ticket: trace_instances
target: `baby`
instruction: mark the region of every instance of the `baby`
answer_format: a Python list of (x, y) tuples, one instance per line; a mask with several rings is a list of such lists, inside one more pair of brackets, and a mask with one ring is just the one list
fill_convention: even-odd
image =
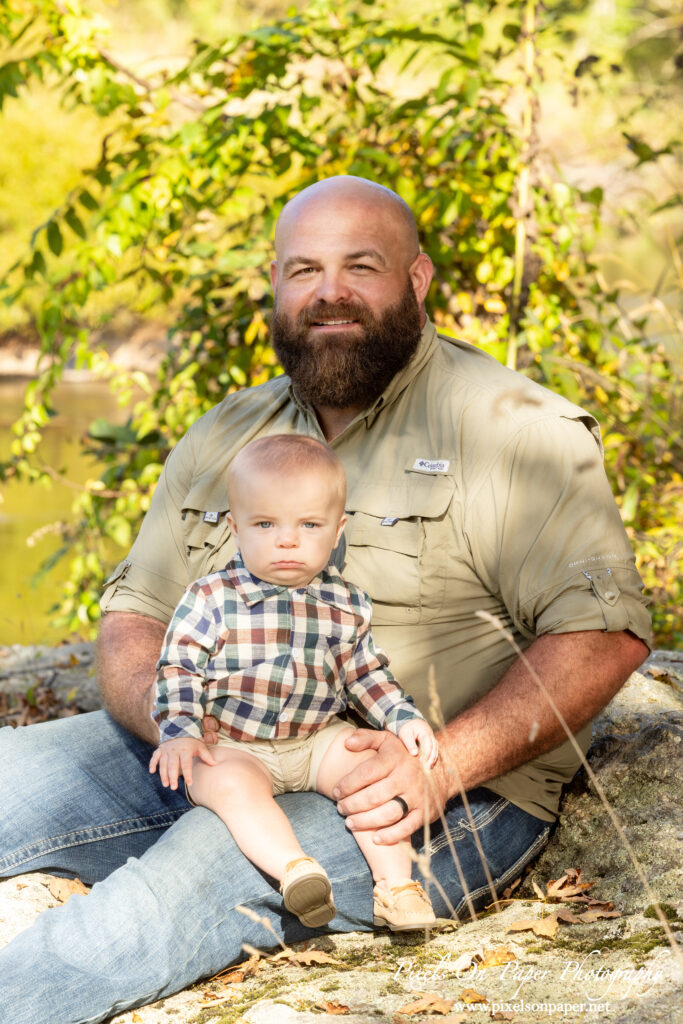
[[(346, 480), (341, 462), (326, 444), (300, 435), (278, 435), (256, 439), (239, 452), (228, 469), (229, 523), (240, 550), (224, 569), (194, 581), (185, 592), (168, 627), (159, 663), (153, 716), (160, 729), (160, 744), (149, 763), (164, 785), (176, 789), (182, 773), (190, 801), (213, 810), (224, 821), (242, 851), (257, 867), (279, 881), (285, 907), (311, 929), (327, 924), (336, 914), (330, 882), (324, 869), (301, 848), (287, 818), (273, 797), (284, 792), (314, 790), (330, 798), (337, 782), (374, 753), (349, 751), (344, 744), (355, 726), (337, 716), (350, 704), (370, 726), (394, 731), (409, 752), (431, 767), (438, 757), (438, 745), (430, 727), (392, 677), (385, 654), (374, 646), (370, 631), (371, 601), (363, 591), (344, 580), (329, 559), (345, 525)], [(421, 884), (411, 879), (412, 865), (408, 844), (376, 845), (370, 832), (353, 833), (374, 877), (374, 923), (400, 932), (434, 924), (434, 912)], [(208, 746), (203, 742), (202, 720), (208, 713), (220, 721), (217, 745)]]

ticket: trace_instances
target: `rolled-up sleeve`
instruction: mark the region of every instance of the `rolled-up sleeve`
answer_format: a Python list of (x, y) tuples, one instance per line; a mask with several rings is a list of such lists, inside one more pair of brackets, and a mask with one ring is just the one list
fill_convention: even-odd
[(611, 631), (628, 630), (650, 644), (650, 622), (633, 553), (603, 468), (601, 452), (594, 436), (582, 421), (556, 417), (523, 427), (505, 446), (486, 480), (472, 499), (469, 511), (473, 555), (478, 572), (492, 593), (498, 594), (520, 632), (530, 638), (541, 634), (594, 630)]

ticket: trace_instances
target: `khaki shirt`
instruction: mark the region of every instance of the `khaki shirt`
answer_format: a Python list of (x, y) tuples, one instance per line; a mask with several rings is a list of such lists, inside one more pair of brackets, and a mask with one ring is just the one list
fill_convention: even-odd
[[(587, 630), (630, 630), (648, 643), (651, 628), (633, 555), (603, 469), (598, 424), (589, 414), (467, 344), (440, 336), (428, 321), (414, 360), (393, 381), (371, 409), (359, 415), (331, 444), (345, 466), (348, 484), (345, 577), (369, 593), (373, 601), (373, 635), (390, 657), (393, 674), (427, 716), (429, 711), (428, 672), (433, 667), (443, 715), (448, 720), (496, 685), (516, 656), (507, 639), (477, 611), (496, 616), (524, 648), (538, 635)], [(237, 549), (226, 521), (225, 470), (238, 450), (257, 435), (293, 432), (323, 438), (315, 413), (294, 398), (286, 376), (231, 395), (196, 422), (170, 454), (134, 547), (107, 582), (101, 609), (135, 612), (168, 622), (184, 589), (193, 579), (224, 567)], [(562, 784), (572, 779), (580, 761), (568, 742), (488, 783), (488, 787), (541, 819), (554, 820)], [(589, 726), (576, 737), (585, 750), (590, 736)], [(575, 680), (577, 700), (581, 700), (581, 680)]]

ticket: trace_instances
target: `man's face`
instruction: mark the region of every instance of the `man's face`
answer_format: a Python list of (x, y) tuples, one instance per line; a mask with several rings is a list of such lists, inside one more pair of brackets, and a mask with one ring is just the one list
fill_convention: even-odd
[(400, 228), (385, 211), (366, 203), (316, 203), (305, 209), (279, 232), (278, 261), (270, 270), (276, 297), (270, 332), (275, 350), (292, 381), (298, 397), (314, 406), (335, 408), (368, 407), (410, 359), (419, 344), (422, 318), (418, 301), (423, 299), (432, 273), (425, 275), (426, 257), (417, 254), (411, 265)]
[(327, 473), (311, 469), (288, 477), (276, 472), (254, 472), (240, 481), (228, 520), (234, 533), (246, 568), (258, 578), (276, 584), (294, 587), (307, 585), (328, 563), (332, 551), (346, 522), (337, 482)]

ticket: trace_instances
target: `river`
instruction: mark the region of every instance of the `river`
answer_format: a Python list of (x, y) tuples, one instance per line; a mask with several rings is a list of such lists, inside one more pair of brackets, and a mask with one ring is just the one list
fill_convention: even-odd
[[(54, 570), (38, 581), (34, 580), (42, 563), (60, 547), (59, 537), (48, 529), (52, 523), (72, 518), (71, 506), (78, 492), (75, 486), (100, 475), (94, 461), (82, 453), (80, 441), (94, 419), (104, 417), (113, 422), (125, 422), (127, 412), (119, 408), (104, 382), (62, 382), (55, 392), (53, 402), (58, 412), (45, 431), (41, 455), (43, 461), (62, 473), (64, 482), (54, 482), (46, 486), (14, 481), (1, 485), (0, 502), (0, 644), (54, 644), (74, 634), (52, 627), (50, 608), (59, 600), (64, 582), (68, 576), (68, 556), (60, 561)], [(12, 440), (11, 425), (22, 411), (26, 379), (0, 376), (0, 459), (8, 456)], [(43, 534), (32, 544), (32, 538), (43, 529)]]

